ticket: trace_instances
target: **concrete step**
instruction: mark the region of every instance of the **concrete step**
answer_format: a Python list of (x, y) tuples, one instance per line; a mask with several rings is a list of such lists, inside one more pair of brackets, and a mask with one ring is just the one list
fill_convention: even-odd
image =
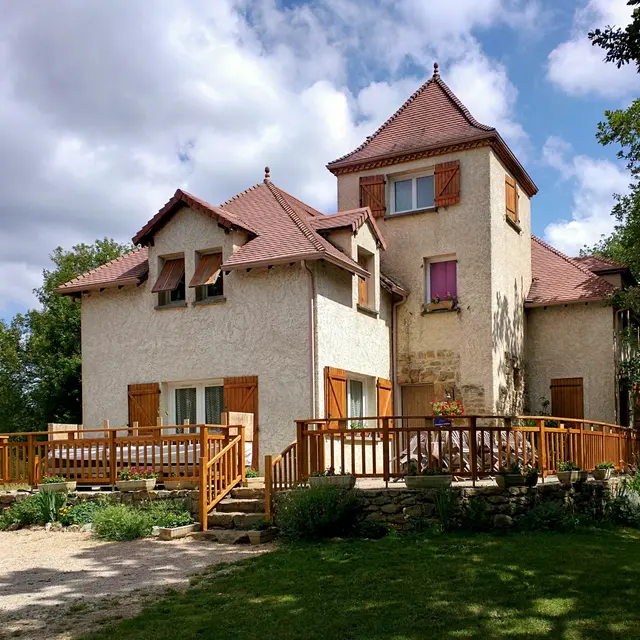
[(208, 526), (213, 528), (216, 527), (223, 529), (240, 529), (245, 530), (250, 529), (256, 524), (265, 518), (265, 513), (221, 512), (216, 510), (209, 514), (208, 519)]
[(204, 532), (197, 532), (193, 533), (188, 536), (200, 541), (215, 542), (225, 544), (236, 544), (249, 543), (249, 538), (247, 530), (233, 529), (211, 529)]
[(260, 498), (264, 499), (265, 493), (265, 488), (245, 487), (238, 487), (231, 490), (231, 497), (239, 499)]
[(242, 498), (224, 498), (216, 507), (216, 511), (228, 513), (229, 512), (257, 513), (264, 512), (265, 508), (265, 499), (251, 498), (246, 499)]

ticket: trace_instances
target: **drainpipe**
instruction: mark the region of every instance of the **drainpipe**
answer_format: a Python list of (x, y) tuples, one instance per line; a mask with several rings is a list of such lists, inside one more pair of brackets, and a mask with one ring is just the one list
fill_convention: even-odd
[(392, 360), (391, 364), (392, 370), (393, 396), (393, 414), (400, 415), (399, 406), (400, 408), (399, 390), (397, 380), (397, 366), (396, 362), (397, 356), (397, 308), (406, 302), (407, 298), (403, 298), (403, 299), (392, 304), (392, 352), (391, 356)]
[(303, 260), (302, 265), (309, 275), (308, 283), (309, 297), (309, 332), (310, 358), (309, 363), (311, 387), (311, 417), (316, 418), (318, 414), (317, 407), (317, 391), (316, 387), (317, 377), (316, 373), (317, 369), (316, 355), (317, 351), (317, 317), (315, 283), (315, 277), (313, 272), (309, 267), (307, 261)]

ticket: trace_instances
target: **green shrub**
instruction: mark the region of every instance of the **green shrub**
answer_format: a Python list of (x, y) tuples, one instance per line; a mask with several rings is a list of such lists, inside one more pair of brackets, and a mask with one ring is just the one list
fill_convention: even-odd
[(442, 531), (449, 531), (454, 528), (454, 516), (459, 500), (459, 495), (457, 491), (449, 487), (441, 487), (436, 492), (434, 500), (435, 508), (435, 513), (439, 521), (439, 526)]
[(362, 520), (357, 526), (355, 533), (359, 538), (380, 539), (386, 536), (390, 533), (390, 527), (386, 522), (367, 520)]
[(579, 524), (579, 519), (560, 502), (547, 502), (536, 506), (530, 510), (518, 520), (518, 529), (521, 531), (557, 531), (566, 532), (575, 530)]
[(153, 526), (166, 527), (176, 527), (194, 523), (194, 521), (189, 511), (184, 503), (176, 504), (166, 501), (153, 502), (143, 503), (140, 508), (148, 515), (151, 520)]
[(245, 472), (245, 477), (248, 478), (255, 478), (260, 477), (258, 471), (257, 471), (252, 468), (247, 468)]
[(0, 514), (0, 530), (8, 530), (13, 524), (22, 527), (38, 524), (40, 522), (41, 514), (39, 506), (35, 496), (30, 496), (19, 502), (14, 503), (11, 507), (5, 508)]
[(329, 486), (293, 490), (278, 500), (276, 521), (283, 535), (292, 540), (315, 540), (326, 538), (351, 536), (356, 534), (358, 525), (363, 518), (364, 504), (362, 495), (358, 490)]
[(34, 497), (39, 510), (39, 515), (38, 522), (45, 523), (52, 523), (58, 521), (58, 512), (66, 505), (67, 499), (66, 493), (56, 492), (39, 492)]
[(85, 501), (74, 505), (68, 505), (59, 510), (59, 520), (64, 526), (75, 525), (84, 525), (93, 522), (95, 516), (98, 511), (105, 508), (106, 504), (92, 501)]
[(619, 525), (640, 528), (640, 501), (637, 494), (629, 494), (622, 492), (609, 503), (607, 513), (608, 519), (614, 523)]
[(150, 536), (154, 525), (152, 519), (147, 511), (142, 509), (135, 509), (126, 505), (112, 505), (99, 510), (94, 514), (93, 529), (96, 536), (103, 539), (117, 541), (132, 540)]

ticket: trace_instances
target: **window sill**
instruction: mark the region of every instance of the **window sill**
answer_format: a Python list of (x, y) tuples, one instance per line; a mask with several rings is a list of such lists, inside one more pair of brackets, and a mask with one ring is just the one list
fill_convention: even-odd
[(221, 296), (212, 297), (197, 301), (193, 302), (193, 306), (209, 305), (214, 304), (218, 304), (226, 302), (226, 296), (223, 295)]
[(156, 310), (177, 309), (188, 307), (186, 301), (178, 301), (180, 302), (176, 302), (164, 305), (157, 305), (153, 308)]
[(379, 315), (378, 311), (375, 310), (368, 307), (357, 304), (357, 310), (362, 313), (371, 317), (377, 318)]
[(510, 217), (507, 215), (505, 215), (505, 219), (508, 224), (519, 234), (523, 233), (522, 232), (522, 229), (520, 225)]
[(438, 207), (432, 206), (434, 207), (429, 207), (421, 209), (395, 213), (387, 214), (384, 217), (384, 219), (390, 219), (398, 217), (401, 217), (426, 213), (433, 213), (438, 211)]
[(427, 303), (423, 304), (422, 315), (429, 315), (439, 313), (459, 313), (460, 309), (457, 303), (450, 302), (446, 302), (434, 303)]

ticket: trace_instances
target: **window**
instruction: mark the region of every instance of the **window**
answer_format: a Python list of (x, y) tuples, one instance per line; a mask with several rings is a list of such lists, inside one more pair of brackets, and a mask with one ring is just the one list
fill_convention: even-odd
[(224, 405), (224, 389), (223, 384), (212, 382), (188, 383), (173, 386), (170, 392), (169, 420), (177, 426), (177, 432), (183, 432), (179, 425), (184, 425), (184, 420), (189, 420), (189, 424), (220, 424)]
[(196, 253), (196, 269), (189, 286), (195, 288), (196, 292), (196, 301), (204, 301), (214, 299), (218, 299), (223, 296), (223, 278), (221, 269), (222, 255), (219, 251), (215, 253)]
[(457, 260), (446, 260), (442, 261), (432, 260), (425, 263), (426, 281), (426, 301), (431, 302), (438, 298), (443, 301), (457, 298)]
[(348, 378), (348, 417), (353, 419), (349, 421), (349, 428), (356, 428), (363, 426), (362, 420), (356, 419), (365, 417), (365, 397), (364, 382), (358, 379)]
[(426, 175), (397, 180), (392, 183), (391, 196), (391, 215), (401, 213), (426, 209), (433, 208), (435, 203), (434, 196), (434, 175)]
[(158, 278), (152, 289), (152, 293), (158, 293), (158, 306), (183, 305), (186, 298), (184, 258), (162, 259), (162, 264)]

